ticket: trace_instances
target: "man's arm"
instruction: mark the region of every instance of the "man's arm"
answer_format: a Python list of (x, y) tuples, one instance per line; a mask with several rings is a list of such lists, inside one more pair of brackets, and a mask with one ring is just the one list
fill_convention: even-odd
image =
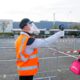
[(28, 41), (27, 46), (29, 48), (33, 48), (46, 47), (56, 42), (60, 37), (64, 36), (64, 31), (60, 31), (51, 36), (47, 38), (43, 39), (38, 39), (40, 38), (36, 39), (32, 39)]

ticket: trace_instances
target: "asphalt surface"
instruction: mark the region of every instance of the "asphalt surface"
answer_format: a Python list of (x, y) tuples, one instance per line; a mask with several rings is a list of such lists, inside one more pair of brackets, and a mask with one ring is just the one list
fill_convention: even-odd
[[(67, 56), (64, 54), (57, 52), (59, 51), (63, 52), (71, 50), (75, 50), (80, 48), (80, 41), (79, 37), (78, 39), (71, 38), (73, 39), (67, 38), (69, 39), (61, 39), (59, 40), (55, 43), (48, 47), (44, 48), (39, 48), (39, 52), (38, 55), (40, 59), (39, 60), (40, 64), (39, 73), (36, 75), (34, 80), (80, 80), (80, 76), (78, 76), (72, 73), (69, 69), (69, 68), (71, 64), (71, 63), (76, 59), (68, 56)], [(18, 78), (16, 70), (15, 59), (16, 59), (15, 54), (15, 49), (14, 47), (15, 39), (0, 39), (0, 80), (18, 80)], [(78, 55), (78, 53), (72, 54), (74, 53), (70, 53), (70, 55), (74, 55), (74, 56)], [(58, 51), (53, 50), (55, 49)]]

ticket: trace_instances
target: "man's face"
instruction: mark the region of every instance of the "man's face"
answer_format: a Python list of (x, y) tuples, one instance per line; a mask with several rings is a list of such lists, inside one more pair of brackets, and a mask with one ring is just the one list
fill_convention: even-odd
[(24, 28), (26, 32), (29, 32), (31, 29), (31, 25), (29, 24), (27, 24)]
[(31, 33), (38, 34), (40, 33), (40, 31), (36, 26), (34, 23), (29, 23), (31, 24), (27, 24), (24, 28), (25, 31), (30, 33), (33, 34)]

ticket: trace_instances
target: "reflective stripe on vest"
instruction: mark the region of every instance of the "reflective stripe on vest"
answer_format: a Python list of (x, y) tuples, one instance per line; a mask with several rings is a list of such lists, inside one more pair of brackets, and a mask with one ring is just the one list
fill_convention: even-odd
[(37, 66), (33, 66), (27, 67), (18, 67), (20, 66), (16, 67), (19, 69), (17, 70), (32, 70), (38, 68)]
[(22, 40), (22, 43), (20, 47), (20, 51), (18, 52), (22, 52), (23, 45), (26, 39), (26, 38), (25, 36)]
[(17, 59), (20, 60), (24, 61), (24, 62), (28, 60), (28, 58), (25, 58), (20, 52), (21, 59)]
[(36, 58), (37, 56), (38, 55), (33, 55), (28, 58), (25, 58), (21, 53), (20, 56), (21, 54), (21, 59), (17, 59), (17, 60), (21, 60), (25, 62), (26, 61), (30, 59)]

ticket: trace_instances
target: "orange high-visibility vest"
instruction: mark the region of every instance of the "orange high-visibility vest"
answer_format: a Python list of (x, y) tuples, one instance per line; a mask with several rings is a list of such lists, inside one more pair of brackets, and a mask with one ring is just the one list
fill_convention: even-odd
[(34, 49), (32, 53), (30, 54), (26, 53), (25, 49), (27, 48), (27, 45), (26, 45), (28, 41), (28, 40), (30, 37), (28, 35), (22, 34), (17, 38), (15, 45), (16, 49), (16, 62), (18, 74), (21, 76), (27, 76), (32, 75), (36, 75), (36, 74), (38, 71), (38, 65), (39, 67), (38, 63), (39, 65), (38, 61), (38, 57), (36, 56), (38, 52), (38, 49)]

